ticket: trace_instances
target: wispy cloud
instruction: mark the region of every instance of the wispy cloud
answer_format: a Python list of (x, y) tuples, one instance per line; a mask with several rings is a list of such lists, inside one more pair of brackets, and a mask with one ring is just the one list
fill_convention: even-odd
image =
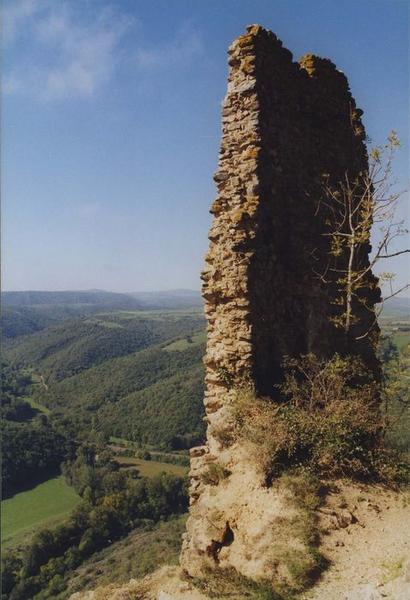
[(176, 66), (183, 66), (189, 64), (203, 53), (203, 44), (199, 33), (189, 26), (185, 24), (169, 42), (160, 46), (152, 47), (139, 48), (136, 53), (136, 62), (137, 66), (144, 69), (157, 68), (166, 68)]
[(3, 31), (2, 32), (4, 45), (7, 45), (13, 42), (19, 33), (21, 27), (41, 9), (41, 6), (38, 0), (18, 0), (16, 1), (10, 1), (6, 4), (4, 3), (2, 10)]
[(30, 95), (45, 101), (52, 101), (80, 97), (90, 97), (104, 84), (109, 81), (117, 63), (117, 49), (125, 33), (133, 23), (133, 19), (109, 10), (101, 10), (99, 14), (92, 14), (88, 20), (76, 13), (74, 5), (44, 0), (13, 0), (13, 4), (7, 5), (4, 14), (4, 28), (11, 32), (5, 41), (9, 46), (16, 42), (25, 28), (37, 56), (46, 53), (47, 59), (36, 64), (26, 60), (17, 65), (13, 65), (4, 78), (4, 92), (10, 94), (17, 93)]
[(110, 81), (119, 65), (124, 62), (131, 71), (154, 72), (161, 68), (180, 68), (189, 65), (203, 53), (203, 45), (199, 33), (190, 25), (183, 25), (170, 40), (152, 46), (141, 44), (138, 34), (126, 40), (127, 32), (139, 33), (139, 23), (135, 16), (121, 12), (121, 3), (108, 5), (71, 0), (67, 2), (60, 0), (8, 0), (3, 8), (4, 43), (6, 48), (5, 67), (3, 82), (4, 93), (10, 95), (25, 95), (46, 103), (82, 98), (91, 98)]

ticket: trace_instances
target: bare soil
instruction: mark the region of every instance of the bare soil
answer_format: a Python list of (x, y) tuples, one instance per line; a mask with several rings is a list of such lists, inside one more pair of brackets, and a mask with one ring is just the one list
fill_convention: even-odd
[(301, 597), (307, 600), (338, 600), (355, 599), (376, 600), (383, 597), (389, 600), (410, 600), (410, 493), (402, 493), (390, 491), (381, 487), (345, 485), (339, 482), (335, 491), (329, 495), (321, 516), (324, 531), (321, 550), (331, 564), (312, 590)]

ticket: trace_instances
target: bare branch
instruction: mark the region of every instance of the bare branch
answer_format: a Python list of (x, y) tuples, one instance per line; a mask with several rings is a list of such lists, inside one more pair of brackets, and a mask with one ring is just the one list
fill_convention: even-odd
[(388, 300), (396, 296), (403, 291), (409, 288), (410, 287), (410, 283), (409, 283), (405, 285), (398, 290), (392, 293), (388, 296), (383, 298), (383, 304)]
[(379, 258), (381, 259), (385, 258), (389, 258), (401, 255), (410, 252), (410, 249), (404, 249), (406, 250), (398, 251), (398, 252), (387, 255), (380, 255)]

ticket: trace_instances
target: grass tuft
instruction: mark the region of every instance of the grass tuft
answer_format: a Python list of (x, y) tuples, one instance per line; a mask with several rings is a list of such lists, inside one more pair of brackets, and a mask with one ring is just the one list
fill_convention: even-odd
[(206, 470), (201, 476), (203, 483), (211, 485), (218, 485), (219, 482), (227, 478), (232, 473), (228, 469), (217, 463), (211, 463)]
[(253, 581), (245, 577), (232, 568), (227, 569), (215, 568), (206, 570), (206, 571), (203, 579), (194, 579), (193, 582), (196, 587), (210, 598), (215, 598), (219, 600), (292, 600), (290, 596), (286, 596), (275, 591), (270, 583), (266, 581)]

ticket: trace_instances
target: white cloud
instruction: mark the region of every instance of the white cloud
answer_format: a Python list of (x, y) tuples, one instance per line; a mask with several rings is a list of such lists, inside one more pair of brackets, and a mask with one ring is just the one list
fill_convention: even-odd
[(4, 79), (4, 92), (10, 94), (26, 94), (45, 101), (53, 101), (79, 97), (90, 97), (111, 78), (117, 62), (118, 47), (126, 31), (134, 23), (132, 19), (106, 9), (86, 20), (80, 12), (74, 13), (76, 5), (57, 2), (21, 0), (14, 5), (7, 6), (4, 16), (4, 28), (13, 32), (7, 41), (9, 45), (16, 41), (24, 26), (29, 33), (30, 41), (38, 55), (46, 53), (47, 59), (38, 65), (26, 60), (12, 67)]
[(8, 95), (25, 95), (43, 102), (56, 102), (76, 98), (91, 98), (110, 81), (116, 69), (127, 55), (127, 67), (147, 72), (163, 68), (178, 68), (188, 65), (204, 52), (200, 35), (190, 26), (184, 25), (170, 41), (152, 47), (140, 45), (136, 34), (131, 41), (132, 46), (124, 52), (125, 36), (132, 26), (137, 31), (138, 20), (119, 11), (120, 3), (111, 8), (81, 0), (9, 0), (3, 8), (5, 54), (3, 86), (4, 93)]

